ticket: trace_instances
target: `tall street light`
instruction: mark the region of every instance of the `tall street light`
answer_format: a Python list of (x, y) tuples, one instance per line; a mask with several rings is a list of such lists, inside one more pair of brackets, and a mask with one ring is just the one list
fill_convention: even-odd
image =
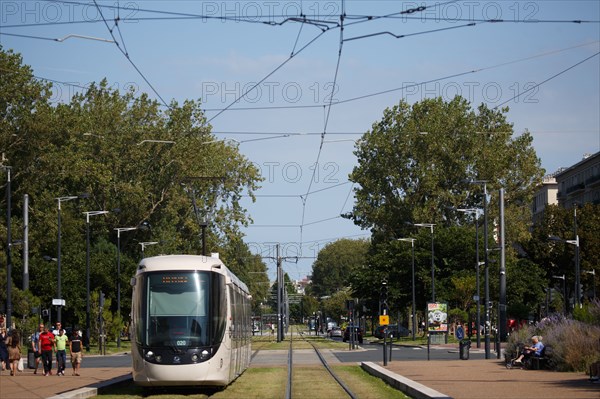
[(581, 296), (580, 289), (580, 282), (579, 273), (580, 275), (579, 264), (580, 261), (579, 256), (579, 237), (580, 236), (576, 235), (575, 240), (568, 240), (560, 238), (561, 237), (551, 235), (548, 240), (554, 241), (558, 241), (567, 243), (576, 246), (575, 255), (575, 291), (574, 289), (575, 297), (575, 306), (580, 307), (581, 305), (580, 300)]
[(476, 340), (477, 348), (480, 348), (481, 344), (480, 335), (481, 315), (480, 308), (480, 273), (479, 269), (481, 265), (486, 263), (479, 261), (479, 224), (478, 220), (481, 209), (477, 208), (469, 208), (467, 209), (457, 209), (457, 211), (472, 214), (474, 215), (475, 226), (476, 248), (476, 293), (475, 297), (476, 307)]
[(64, 202), (81, 198), (87, 198), (87, 194), (82, 194), (78, 196), (67, 196), (59, 197), (55, 198), (58, 204), (57, 210), (58, 216), (57, 227), (58, 225), (57, 234), (57, 275), (57, 299), (60, 304), (58, 306), (57, 317), (57, 321), (62, 321), (62, 307), (64, 304), (62, 300), (62, 296), (61, 263), (61, 203)]
[(593, 299), (596, 299), (596, 285), (595, 278), (596, 272), (595, 274), (595, 269), (593, 269), (590, 271), (587, 270), (583, 272), (592, 275), (592, 295)]
[(90, 321), (90, 216), (100, 215), (109, 213), (109, 211), (100, 210), (102, 211), (93, 211), (83, 212), (86, 216), (86, 288), (87, 292), (86, 307), (86, 340), (85, 338), (86, 351), (89, 352), (90, 348), (90, 336), (91, 332)]
[[(122, 227), (118, 228), (114, 228), (117, 232), (117, 275), (117, 312), (120, 321), (121, 312), (120, 295), (121, 290), (120, 269), (120, 252), (121, 254), (120, 245), (120, 236), (121, 232), (131, 231), (139, 229), (137, 227)], [(121, 330), (117, 335), (117, 347), (120, 348), (121, 346)]]
[(566, 287), (566, 278), (565, 274), (558, 276), (554, 275), (552, 276), (553, 278), (563, 280), (563, 290), (564, 314), (566, 317), (568, 310), (568, 303)]
[(145, 250), (146, 246), (154, 245), (159, 244), (159, 242), (153, 241), (151, 242), (142, 242), (138, 243), (141, 245), (141, 250), (142, 258), (146, 257), (145, 256)]
[(484, 327), (485, 339), (485, 359), (490, 359), (490, 322), (489, 289), (489, 266), (488, 233), (487, 196), (487, 180), (471, 180), (467, 183), (482, 185), (483, 187), (483, 204), (484, 226), (484, 245), (485, 283), (485, 323)]
[(399, 238), (398, 241), (411, 242), (412, 252), (412, 270), (411, 268), (412, 274), (412, 340), (415, 341), (416, 327), (416, 314), (415, 291), (415, 267), (414, 246), (414, 242), (417, 240), (413, 238)]
[(430, 228), (431, 232), (431, 267), (432, 287), (432, 302), (435, 302), (435, 276), (434, 253), (434, 228), (435, 224), (427, 223), (418, 223), (413, 226)]
[(1, 168), (5, 170), (7, 174), (6, 193), (6, 204), (7, 208), (6, 212), (7, 234), (6, 252), (7, 264), (7, 275), (6, 298), (6, 323), (7, 329), (11, 329), (12, 325), (11, 317), (12, 311), (12, 271), (11, 248), (12, 243), (11, 230), (11, 174), (12, 166), (1, 166)]

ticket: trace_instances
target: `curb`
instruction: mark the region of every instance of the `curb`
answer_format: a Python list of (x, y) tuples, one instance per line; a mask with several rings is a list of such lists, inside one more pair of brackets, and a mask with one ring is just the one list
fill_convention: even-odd
[(62, 393), (51, 397), (48, 399), (80, 399), (93, 397), (98, 395), (98, 391), (109, 386), (130, 380), (132, 380), (132, 376), (130, 372), (128, 374), (97, 383), (90, 386), (81, 388), (74, 390)]
[(450, 396), (446, 395), (419, 383), (389, 371), (378, 365), (372, 362), (361, 362), (361, 368), (370, 374), (381, 379), (393, 387), (401, 391), (412, 398), (417, 399), (452, 399)]

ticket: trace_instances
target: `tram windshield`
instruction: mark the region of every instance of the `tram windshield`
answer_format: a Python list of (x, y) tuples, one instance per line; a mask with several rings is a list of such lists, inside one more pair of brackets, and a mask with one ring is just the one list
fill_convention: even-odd
[(224, 333), (225, 323), (225, 288), (223, 276), (209, 272), (158, 272), (146, 274), (145, 282), (145, 299), (146, 309), (139, 313), (146, 315), (140, 324), (145, 325), (140, 338), (143, 345), (155, 347), (193, 347), (208, 346), (220, 342)]

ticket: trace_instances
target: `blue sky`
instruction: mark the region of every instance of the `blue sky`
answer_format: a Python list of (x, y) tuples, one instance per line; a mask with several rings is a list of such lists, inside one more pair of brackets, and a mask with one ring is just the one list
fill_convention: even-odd
[[(284, 256), (302, 255), (305, 260), (284, 262), (284, 269), (296, 280), (310, 273), (313, 256), (329, 241), (344, 237), (365, 237), (369, 235), (338, 215), (352, 209), (353, 198), (347, 177), (355, 163), (352, 144), (380, 118), (383, 111), (403, 98), (410, 103), (439, 95), (448, 100), (459, 93), (475, 106), (484, 101), (489, 107), (510, 106), (508, 117), (518, 135), (526, 129), (533, 133), (534, 146), (547, 173), (580, 161), (584, 153), (600, 152), (600, 2), (596, 1), (345, 1), (98, 1), (105, 24), (94, 2), (6, 1), (0, 2), (0, 42), (4, 48), (19, 51), (38, 77), (85, 86), (104, 77), (115, 88), (133, 87), (165, 101), (201, 98), (217, 138), (238, 140), (240, 151), (260, 168), (265, 179), (256, 204), (247, 204), (255, 224), (245, 230), (252, 251), (272, 257), (274, 243), (282, 243)], [(77, 88), (58, 82), (54, 101), (66, 101)], [(126, 53), (154, 89), (138, 73), (122, 52)], [(342, 35), (339, 28), (339, 14), (346, 13)], [(298, 23), (300, 13), (313, 23)], [(535, 85), (534, 89), (513, 99), (518, 94)], [(247, 91), (247, 95), (235, 104), (231, 103)], [(274, 263), (266, 259), (273, 276)], [(322, 132), (326, 132), (319, 156)], [(333, 105), (328, 107), (333, 87)]]

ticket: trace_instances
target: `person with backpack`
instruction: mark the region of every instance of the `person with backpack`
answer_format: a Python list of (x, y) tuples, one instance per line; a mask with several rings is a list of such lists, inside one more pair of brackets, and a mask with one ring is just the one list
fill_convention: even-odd
[(40, 324), (38, 327), (39, 330), (33, 334), (32, 333), (31, 339), (32, 351), (33, 349), (35, 360), (35, 365), (34, 374), (37, 374), (38, 369), (40, 361), (41, 361), (41, 352), (39, 342), (39, 338), (42, 333), (43, 333), (44, 329), (44, 324)]

